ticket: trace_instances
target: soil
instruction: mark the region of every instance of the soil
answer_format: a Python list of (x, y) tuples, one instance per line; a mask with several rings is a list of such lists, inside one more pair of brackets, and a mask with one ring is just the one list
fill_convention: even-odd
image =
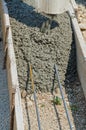
[[(38, 109), (39, 111), (41, 126), (42, 130), (70, 130), (67, 119), (65, 112), (65, 111), (62, 100), (61, 101), (61, 105), (56, 105), (52, 103), (53, 97), (55, 95), (61, 98), (60, 93), (58, 88), (58, 92), (54, 92), (54, 94), (53, 96), (52, 94), (48, 92), (46, 93), (38, 93), (36, 94), (37, 98)], [(65, 97), (65, 99), (68, 110), (69, 115), (73, 129), (74, 130), (86, 130), (86, 105), (85, 100), (83, 94), (83, 93), (80, 82), (77, 80), (73, 85), (68, 88), (67, 87), (67, 92), (66, 94), (64, 88), (63, 90)], [(29, 95), (25, 98), (22, 98), (22, 104), (24, 116), (24, 124), (25, 130), (37, 130), (38, 128), (37, 118), (35, 105), (34, 102), (33, 95)]]
[[(36, 89), (37, 95), (37, 101), (39, 109), (42, 129), (47, 130), (69, 130), (68, 122), (67, 121), (64, 108), (63, 107), (63, 103), (59, 106), (54, 105), (51, 101), (53, 98), (53, 96), (51, 92), (53, 86), (54, 74), (54, 64), (57, 64), (59, 69), (59, 74), (61, 83), (63, 87), (63, 91), (65, 96), (66, 103), (68, 107), (69, 113), (73, 127), (74, 130), (86, 130), (86, 107), (85, 100), (82, 88), (79, 80), (77, 75), (76, 60), (76, 48), (74, 40), (73, 31), (71, 25), (70, 17), (66, 11), (65, 13), (55, 16), (51, 25), (49, 32), (42, 33), (40, 30), (43, 23), (51, 18), (50, 16), (45, 16), (45, 14), (37, 13), (36, 9), (34, 7), (34, 1), (28, 0), (21, 0), (23, 1), (11, 2), (7, 1), (7, 4), (9, 11), (10, 18), (12, 29), (13, 40), (15, 53), (16, 57), (17, 66), (19, 82), (19, 87), (20, 85), (21, 90), (27, 88), (29, 94), (25, 95), (25, 99), (23, 96), (22, 101), (22, 102), (24, 117), (25, 130), (34, 130), (38, 129), (35, 109), (34, 100), (32, 95), (31, 84), (29, 76), (29, 66), (32, 65), (34, 84)], [(55, 88), (54, 94), (61, 98), (57, 83), (57, 80), (55, 79), (54, 89)], [(59, 112), (59, 117), (58, 115)]]
[[(76, 1), (78, 5), (78, 13), (77, 11), (78, 15), (78, 23), (83, 25), (84, 24), (86, 26), (86, 2), (85, 0), (81, 1), (82, 0), (76, 0)], [(85, 28), (85, 29), (82, 28), (81, 30), (85, 41), (86, 43), (86, 27)]]

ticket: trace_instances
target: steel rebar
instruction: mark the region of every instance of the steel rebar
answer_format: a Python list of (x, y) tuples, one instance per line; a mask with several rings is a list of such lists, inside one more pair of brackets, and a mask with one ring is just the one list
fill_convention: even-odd
[(34, 95), (34, 99), (36, 110), (37, 119), (38, 123), (39, 130), (42, 130), (41, 127), (40, 119), (39, 112), (37, 104), (36, 94), (34, 84), (32, 73), (32, 66), (30, 64), (30, 75), (32, 86), (33, 93)]
[(66, 103), (64, 97), (63, 90), (62, 89), (62, 85), (61, 85), (59, 76), (58, 69), (57, 65), (55, 64), (54, 66), (55, 72), (57, 79), (60, 91), (62, 98), (65, 110), (67, 118), (70, 128), (70, 130), (72, 130), (73, 127), (72, 126), (69, 115)]

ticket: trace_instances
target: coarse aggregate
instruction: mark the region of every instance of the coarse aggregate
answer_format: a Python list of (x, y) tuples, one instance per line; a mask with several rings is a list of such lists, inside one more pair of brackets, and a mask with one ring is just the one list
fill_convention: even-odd
[[(86, 0), (76, 0), (78, 7), (77, 17), (79, 25), (86, 26)], [(84, 38), (86, 44), (86, 27), (82, 28), (80, 27), (82, 33)]]
[[(66, 12), (62, 14), (58, 15), (53, 19), (50, 31), (48, 34), (47, 32), (43, 33), (40, 30), (40, 29), (43, 23), (44, 22), (50, 18), (44, 15), (46, 14), (37, 13), (36, 8), (35, 10), (33, 2), (31, 6), (31, 1), (27, 0), (23, 1), (15, 2), (7, 2), (7, 4), (9, 11), (10, 18), (12, 30), (13, 40), (16, 57), (19, 81), (20, 88), (25, 88), (27, 82), (29, 69), (28, 65), (32, 65), (33, 72), (34, 82), (36, 89), (37, 90), (44, 91), (48, 90), (49, 92), (52, 88), (52, 83), (54, 75), (54, 64), (57, 64), (59, 69), (59, 73), (62, 85), (63, 84), (75, 81), (76, 76), (76, 58), (75, 45), (71, 23), (69, 15)], [(28, 87), (29, 91), (31, 90), (29, 84)]]

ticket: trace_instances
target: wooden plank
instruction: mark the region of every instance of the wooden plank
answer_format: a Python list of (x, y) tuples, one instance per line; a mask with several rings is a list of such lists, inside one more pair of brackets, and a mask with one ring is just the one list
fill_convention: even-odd
[[(12, 115), (10, 115), (14, 117), (13, 118), (14, 122), (12, 124), (11, 127), (12, 126), (11, 130), (12, 129), (13, 130), (24, 130), (23, 118), (22, 107), (21, 102), (21, 98), (19, 86), (17, 72), (17, 70), (15, 56), (13, 45), (12, 34), (11, 30), (9, 17), (8, 10), (6, 6), (6, 4), (4, 0), (1, 0), (2, 8), (2, 14), (3, 24), (2, 22), (3, 28), (3, 33), (4, 43), (7, 43), (7, 49), (8, 51), (7, 56), (7, 60), (6, 64), (7, 68), (8, 82), (9, 89), (10, 101), (10, 106)], [(9, 33), (5, 30), (9, 27)], [(12, 127), (15, 123), (16, 126), (13, 126)], [(13, 115), (14, 114), (16, 115)], [(12, 118), (11, 119), (12, 121)]]
[(86, 99), (86, 44), (80, 29), (79, 26), (78, 22), (75, 15), (74, 11), (71, 5), (70, 4), (69, 13), (69, 14), (71, 18), (73, 28), (75, 37), (76, 45), (77, 59), (77, 68), (79, 76), (83, 90), (85, 97)]
[(76, 0), (71, 0), (71, 3), (75, 11), (78, 11), (78, 7), (75, 1)]
[(9, 27), (11, 26), (7, 26), (6, 28), (5, 39), (5, 47), (7, 45), (7, 41), (9, 32)]
[[(6, 8), (6, 2), (3, 0), (1, 1), (1, 4), (2, 4), (2, 26), (3, 26), (3, 33), (4, 35), (3, 35), (3, 42), (4, 42), (4, 44), (5, 44), (5, 38), (6, 36), (5, 35), (6, 35), (6, 29), (8, 26), (10, 26), (10, 22), (8, 17), (8, 9)], [(4, 46), (5, 46), (5, 45)]]

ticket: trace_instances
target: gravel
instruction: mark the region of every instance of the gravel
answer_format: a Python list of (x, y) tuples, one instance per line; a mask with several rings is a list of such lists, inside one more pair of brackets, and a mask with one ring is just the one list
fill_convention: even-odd
[[(78, 5), (78, 10), (77, 14), (78, 18), (78, 23), (82, 25), (86, 26), (86, 1), (85, 0), (81, 1), (80, 0), (76, 0), (76, 1)], [(86, 42), (86, 29), (81, 29), (85, 42)]]

